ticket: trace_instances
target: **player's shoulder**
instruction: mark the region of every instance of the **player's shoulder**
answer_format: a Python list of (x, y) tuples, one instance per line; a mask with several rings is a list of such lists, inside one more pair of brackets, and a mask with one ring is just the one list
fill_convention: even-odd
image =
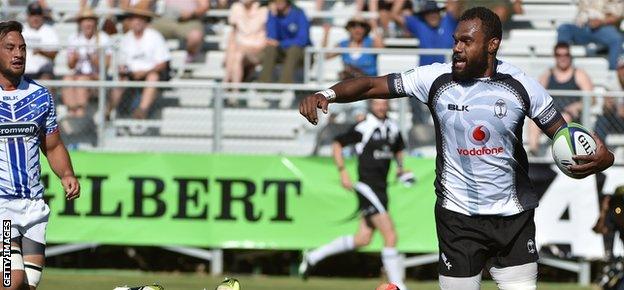
[(28, 94), (42, 90), (43, 92), (44, 93), (49, 95), (49, 90), (45, 87), (34, 80), (30, 78), (24, 76), (23, 78), (22, 76), (22, 81), (18, 89), (24, 91)]
[(418, 78), (427, 77), (433, 77), (434, 79), (441, 75), (448, 73), (451, 73), (452, 69), (451, 67), (451, 63), (435, 63), (427, 65), (419, 66), (406, 71), (403, 74), (407, 77), (414, 77)]
[(497, 73), (502, 75), (513, 79), (520, 83), (526, 90), (530, 92), (536, 90), (543, 89), (542, 87), (536, 79), (528, 75), (521, 69), (506, 61), (498, 60), (497, 65)]

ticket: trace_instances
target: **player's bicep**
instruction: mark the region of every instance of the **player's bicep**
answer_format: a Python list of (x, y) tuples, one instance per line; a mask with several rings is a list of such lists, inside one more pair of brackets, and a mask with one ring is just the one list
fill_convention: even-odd
[(62, 144), (62, 141), (60, 136), (60, 132), (58, 130), (48, 134), (41, 134), (40, 139), (41, 137), (41, 142), (40, 147), (41, 151), (47, 156), (47, 154), (49, 151)]
[(368, 77), (370, 83), (369, 86), (369, 90), (365, 94), (368, 99), (373, 98), (383, 99), (390, 98), (395, 98), (391, 94), (391, 92), (388, 86), (387, 76), (380, 76), (376, 77)]
[(529, 106), (527, 114), (545, 134), (552, 138), (558, 128), (565, 124), (565, 121), (559, 111), (555, 108), (553, 99), (539, 83), (533, 79), (527, 78), (527, 92), (529, 95)]

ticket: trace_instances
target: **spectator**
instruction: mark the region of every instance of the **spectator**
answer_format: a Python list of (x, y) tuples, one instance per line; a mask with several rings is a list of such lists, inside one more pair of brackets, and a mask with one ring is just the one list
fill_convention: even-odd
[[(542, 74), (539, 79), (540, 84), (547, 89), (556, 90), (570, 90), (593, 91), (593, 85), (588, 75), (583, 69), (574, 67), (570, 50), (570, 46), (566, 43), (562, 42), (556, 44), (554, 48), (555, 67), (551, 68)], [(583, 108), (582, 97), (553, 96), (554, 107), (559, 111), (567, 122), (574, 121), (578, 122)], [(529, 123), (529, 153), (535, 155), (539, 155), (539, 138), (541, 134), (541, 130), (532, 122)]]
[[(348, 21), (345, 28), (349, 33), (349, 38), (339, 42), (338, 46), (342, 48), (352, 48), (354, 51), (342, 53), (332, 53), (326, 54), (326, 58), (332, 58), (340, 55), (343, 63), (343, 69), (339, 74), (340, 80), (345, 80), (351, 78), (362, 76), (378, 76), (377, 63), (377, 54), (359, 52), (358, 49), (363, 48), (383, 48), (384, 46), (380, 35), (375, 32), (373, 37), (370, 36), (371, 30), (371, 25), (364, 18), (356, 17)], [(349, 116), (348, 121), (355, 120), (355, 122), (360, 122), (366, 117), (367, 109), (365, 102), (357, 102), (352, 104), (345, 104), (341, 106)], [(323, 40), (323, 47), (327, 46), (329, 34), (329, 26), (325, 26), (325, 34)]]
[(622, 19), (624, 11), (624, 1), (620, 0), (578, 0), (578, 13), (576, 19), (576, 24), (563, 24), (558, 29), (558, 42), (564, 42), (572, 44), (586, 45), (592, 43), (606, 46), (608, 50), (609, 69), (612, 70), (616, 69), (617, 59), (622, 53), (623, 36), (619, 32), (617, 27)]
[[(413, 36), (419, 39), (420, 43), (419, 48), (452, 48), (454, 43), (453, 34), (458, 23), (459, 7), (456, 1), (448, 1), (446, 8), (439, 7), (435, 1), (426, 1), (425, 3), (417, 14), (398, 19), (400, 24), (406, 28)], [(420, 66), (427, 65), (437, 62), (445, 63), (445, 55), (422, 55), (420, 58)], [(447, 8), (447, 12), (444, 16), (440, 12)]]
[[(158, 31), (148, 27), (150, 21), (156, 15), (149, 8), (149, 1), (141, 1), (137, 4), (129, 8), (125, 9), (129, 23), (130, 29), (122, 38), (120, 45), (120, 77), (122, 80), (145, 81), (149, 82), (164, 81), (169, 80), (169, 62), (171, 57), (164, 38)], [(148, 117), (151, 108), (157, 96), (157, 89), (153, 87), (145, 87), (142, 91), (140, 102), (137, 108), (136, 107), (132, 114), (133, 118), (143, 119)], [(111, 101), (109, 105), (108, 116), (117, 107), (121, 100), (123, 93), (123, 89), (116, 89), (111, 96)]]
[(266, 27), (267, 33), (267, 37), (266, 46), (263, 51), (262, 69), (259, 79), (260, 82), (271, 82), (274, 68), (277, 62), (282, 61), (283, 63), (280, 77), (278, 81), (282, 83), (293, 83), (296, 70), (302, 67), (304, 56), (304, 48), (311, 44), (309, 34), (309, 22), (303, 10), (293, 5), (291, 0), (273, 0), (273, 6), (269, 14)]
[(183, 1), (177, 0), (164, 0), (164, 15), (156, 19), (153, 23), (153, 27), (161, 33), (166, 38), (176, 38), (185, 42), (185, 46), (187, 53), (187, 62), (196, 62), (201, 60), (201, 52), (204, 41), (204, 28), (203, 19), (209, 8), (209, 0), (187, 0)]
[(54, 76), (54, 59), (58, 53), (58, 49), (54, 47), (59, 45), (59, 40), (57, 34), (53, 28), (44, 22), (44, 8), (37, 2), (33, 2), (27, 6), (27, 23), (24, 27), (23, 34), (27, 47), (27, 60), (25, 71), (25, 76), (32, 79), (52, 79)]
[(228, 45), (226, 49), (225, 63), (226, 73), (224, 78), (224, 82), (242, 82), (246, 75), (252, 74), (256, 66), (260, 61), (259, 55), (265, 47), (266, 39), (266, 26), (268, 14), (268, 9), (264, 7), (256, 0), (242, 0), (232, 5), (228, 21), (232, 28), (228, 41)]
[[(345, 53), (328, 53), (325, 58), (331, 58), (340, 55), (343, 61), (344, 69), (341, 73), (340, 79), (346, 79), (359, 76), (377, 76), (377, 54), (365, 53), (361, 53), (356, 49), (363, 48), (384, 48), (382, 39), (376, 33), (373, 38), (370, 36), (371, 30), (371, 26), (367, 21), (362, 18), (357, 17), (349, 20), (345, 28), (349, 33), (349, 39), (343, 40), (337, 45), (342, 48), (351, 48), (357, 51)], [(325, 33), (322, 46), (326, 47), (329, 35), (329, 26), (325, 26)]]
[[(98, 31), (97, 26), (98, 17), (93, 10), (85, 6), (79, 13), (76, 18), (79, 26), (79, 31), (69, 37), (68, 42), (70, 46), (67, 50), (69, 68), (73, 70), (73, 73), (64, 77), (64, 80), (69, 81), (97, 80), (99, 77), (99, 48), (105, 48), (105, 67), (109, 66), (112, 49), (106, 47), (110, 45), (110, 40), (107, 34), (102, 32)], [(78, 117), (84, 117), (88, 103), (90, 90), (84, 87), (67, 87), (63, 89), (61, 98), (63, 102), (68, 108), (69, 114)]]

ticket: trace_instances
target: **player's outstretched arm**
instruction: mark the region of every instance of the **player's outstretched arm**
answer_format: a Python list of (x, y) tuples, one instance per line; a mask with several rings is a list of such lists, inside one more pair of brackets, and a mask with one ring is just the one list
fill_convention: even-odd
[(317, 109), (321, 109), (323, 113), (327, 113), (329, 102), (344, 103), (353, 102), (366, 99), (377, 98), (391, 98), (389, 89), (387, 76), (379, 77), (360, 77), (347, 80), (338, 83), (327, 90), (315, 93), (306, 97), (300, 102), (299, 109), (301, 114), (311, 123), (315, 125), (318, 123)]
[(69, 155), (60, 137), (59, 131), (42, 136), (42, 142), (40, 147), (42, 151), (47, 158), (51, 168), (54, 172), (61, 180), (64, 189), (66, 193), (66, 198), (70, 200), (73, 199), (78, 198), (80, 194), (80, 184), (75, 176)]

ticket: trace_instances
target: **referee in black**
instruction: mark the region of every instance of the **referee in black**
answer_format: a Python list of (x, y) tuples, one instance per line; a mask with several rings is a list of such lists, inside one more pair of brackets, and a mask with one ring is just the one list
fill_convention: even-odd
[[(347, 132), (336, 137), (333, 146), (333, 156), (340, 175), (342, 185), (345, 189), (353, 190), (357, 193), (361, 215), (359, 227), (355, 235), (342, 236), (329, 243), (309, 252), (305, 253), (299, 269), (301, 275), (306, 278), (311, 268), (326, 257), (368, 245), (375, 229), (379, 230), (384, 240), (384, 247), (382, 251), (382, 262), (387, 272), (388, 280), (403, 290), (407, 289), (403, 283), (399, 254), (395, 247), (397, 242), (397, 237), (394, 226), (387, 209), (388, 200), (387, 189), (387, 177), (392, 159), (397, 160), (397, 176), (403, 181), (408, 183), (413, 182), (413, 174), (403, 169), (403, 152), (405, 145), (397, 124), (388, 118), (388, 101), (384, 99), (369, 100), (369, 113), (363, 121), (358, 123)], [(349, 145), (354, 145), (358, 158), (358, 169), (359, 181), (353, 184), (344, 166), (343, 148)]]

